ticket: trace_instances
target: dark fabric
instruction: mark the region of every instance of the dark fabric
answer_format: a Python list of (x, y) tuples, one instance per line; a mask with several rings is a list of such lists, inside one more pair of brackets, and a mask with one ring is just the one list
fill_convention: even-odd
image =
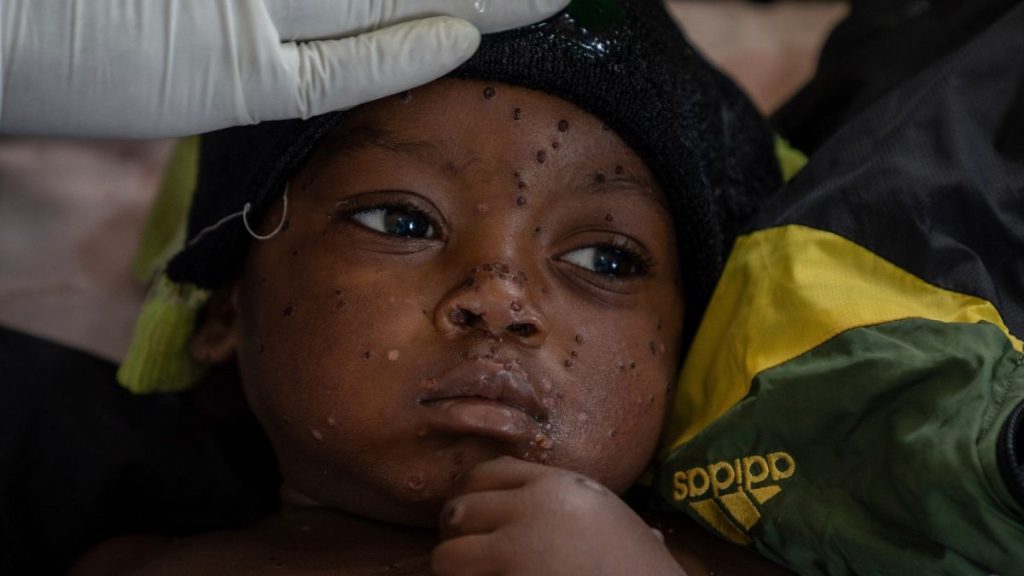
[[(769, 127), (738, 88), (710, 66), (692, 49), (659, 0), (575, 0), (564, 13), (535, 26), (485, 37), (477, 54), (451, 76), (509, 83), (549, 93), (572, 102), (605, 121), (647, 162), (667, 197), (676, 225), (684, 276), (690, 334), (699, 320), (737, 231), (763, 199), (778, 189), (780, 178)], [(189, 222), (189, 238), (251, 201), (256, 215), (283, 191), (285, 178), (300, 165), (318, 141), (337, 124), (339, 113), (301, 122), (280, 122), (233, 129), (207, 137), (203, 145), (198, 187)], [(167, 269), (172, 280), (214, 289), (235, 275), (249, 239), (239, 221), (216, 230), (178, 255)]]
[[(204, 135), (201, 140), (199, 177), (189, 214), (187, 237), (192, 240), (203, 230), (228, 215), (240, 212), (247, 203), (251, 204), (253, 213), (247, 217), (252, 224), (259, 222), (263, 211), (282, 194), (286, 180), (310, 154), (315, 147), (342, 119), (342, 114), (328, 114), (305, 121), (292, 120), (265, 122), (255, 126), (235, 127)], [(172, 280), (214, 290), (239, 275), (250, 239), (239, 219), (208, 232), (203, 238), (175, 256), (168, 265), (167, 274)]]
[(924, 280), (942, 288), (977, 296), (992, 302), (1013, 334), (1024, 335), (1024, 130), (1018, 129), (1024, 122), (1024, 57), (1011, 56), (1024, 54), (1024, 1), (950, 56), (936, 62), (856, 116), (819, 149), (805, 169), (782, 192), (771, 199), (750, 225), (754, 230), (796, 223), (838, 233)]
[(1002, 16), (1021, 0), (851, 0), (851, 13), (831, 34), (822, 51), (815, 76), (772, 118), (776, 128), (798, 149), (811, 154), (844, 125), (894, 89), (940, 59), (961, 47)]
[(998, 447), (998, 462), (1003, 475), (1003, 480), (1020, 505), (1024, 508), (1024, 402), (1021, 402), (1007, 420), (1001, 432)]
[(0, 327), (0, 574), (62, 574), (86, 548), (109, 536), (127, 533), (186, 534), (239, 525), (267, 513), (276, 504), (277, 472), (269, 447), (255, 420), (245, 416), (203, 414), (194, 396), (133, 396), (115, 383), (116, 366), (95, 357)]

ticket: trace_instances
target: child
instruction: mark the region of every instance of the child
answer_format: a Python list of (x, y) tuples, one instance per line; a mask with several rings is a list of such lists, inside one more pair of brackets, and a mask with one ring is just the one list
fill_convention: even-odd
[[(299, 122), (271, 123), (207, 136), (186, 248), (168, 265), (172, 281), (212, 290), (188, 349), (203, 365), (236, 365), (247, 400), (274, 447), (283, 478), (280, 512), (249, 528), (167, 543), (145, 540), (153, 549), (119, 566), (148, 574), (301, 571), (477, 573), (679, 574), (679, 566), (654, 532), (618, 496), (637, 481), (652, 458), (681, 356), (709, 297), (737, 227), (779, 183), (769, 131), (742, 95), (689, 48), (658, 1), (575, 2), (567, 12), (539, 26), (486, 38), (478, 55), (450, 78), (352, 110)], [(132, 539), (111, 542), (93, 559), (140, 545)]]

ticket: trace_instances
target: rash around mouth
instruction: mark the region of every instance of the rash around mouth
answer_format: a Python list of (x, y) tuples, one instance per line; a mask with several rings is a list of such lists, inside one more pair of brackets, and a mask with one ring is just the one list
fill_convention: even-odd
[(430, 379), (431, 385), (418, 399), (419, 406), (423, 408), (429, 429), (435, 432), (489, 437), (504, 442), (518, 442), (533, 438), (541, 425), (547, 419), (546, 408), (540, 401), (527, 373), (514, 363), (500, 363), (478, 358), (456, 364), (435, 379)]
[(536, 419), (524, 410), (506, 402), (477, 396), (456, 396), (421, 402), (421, 407), (428, 409), (426, 413), (428, 430), (440, 434), (482, 436), (509, 443), (529, 442), (537, 435), (540, 424)]

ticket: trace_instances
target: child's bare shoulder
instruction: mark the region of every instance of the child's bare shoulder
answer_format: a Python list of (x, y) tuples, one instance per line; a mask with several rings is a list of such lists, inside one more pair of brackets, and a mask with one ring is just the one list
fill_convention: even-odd
[(352, 518), (326, 511), (306, 511), (274, 515), (252, 526), (239, 530), (218, 532), (182, 539), (174, 539), (145, 536), (122, 536), (101, 543), (82, 558), (71, 572), (71, 576), (88, 576), (126, 574), (141, 576), (175, 575), (278, 574), (284, 569), (290, 574), (322, 574), (367, 575), (384, 573), (393, 574), (429, 574), (430, 552), (436, 541), (436, 533), (410, 529), (396, 529), (392, 526)]

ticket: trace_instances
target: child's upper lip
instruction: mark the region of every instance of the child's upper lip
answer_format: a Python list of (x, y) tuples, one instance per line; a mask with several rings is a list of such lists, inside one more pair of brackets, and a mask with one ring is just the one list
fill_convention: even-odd
[(501, 363), (482, 358), (477, 358), (460, 362), (435, 379), (432, 384), (417, 400), (422, 403), (458, 398), (481, 398), (506, 404), (523, 412), (539, 421), (547, 420), (547, 411), (530, 382), (526, 373), (516, 365)]

